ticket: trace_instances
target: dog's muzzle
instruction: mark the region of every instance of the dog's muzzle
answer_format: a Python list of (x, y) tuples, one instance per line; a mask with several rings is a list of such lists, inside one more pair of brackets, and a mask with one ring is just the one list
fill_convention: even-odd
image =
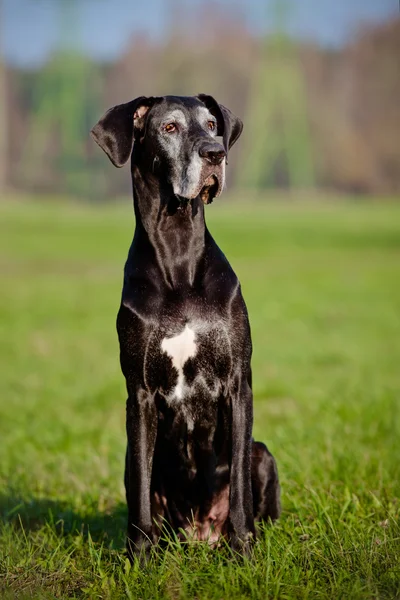
[(225, 175), (224, 165), (223, 163), (226, 157), (226, 153), (223, 147), (218, 142), (205, 142), (199, 149), (199, 155), (204, 161), (204, 165), (201, 174), (201, 186), (199, 194), (202, 201), (206, 204), (210, 204), (215, 197), (219, 196), (222, 191), (224, 185)]

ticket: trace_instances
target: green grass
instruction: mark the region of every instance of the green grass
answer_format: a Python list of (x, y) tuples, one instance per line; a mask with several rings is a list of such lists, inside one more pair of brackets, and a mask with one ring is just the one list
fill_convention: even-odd
[(115, 318), (119, 302), (123, 265), (133, 230), (133, 216), (130, 204), (110, 206), (5, 202), (0, 207), (0, 261), (2, 273), (0, 303), (0, 591), (5, 598), (153, 598), (215, 600), (284, 598), (369, 599), (400, 597), (400, 204), (324, 203), (232, 203), (226, 198), (207, 209), (209, 226), (240, 277), (251, 320), (254, 346), (255, 437), (266, 442), (277, 459), (281, 475), (283, 514), (276, 526), (261, 530), (252, 561), (236, 562), (223, 552), (195, 543), (187, 549), (173, 543), (167, 553), (158, 553), (144, 569), (128, 565), (123, 552), (126, 513), (123, 488), (125, 391), (119, 368)]

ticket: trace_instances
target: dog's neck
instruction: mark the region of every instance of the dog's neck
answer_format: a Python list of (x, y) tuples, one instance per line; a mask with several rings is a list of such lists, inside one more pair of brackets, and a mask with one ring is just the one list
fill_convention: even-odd
[(153, 250), (163, 278), (168, 286), (174, 289), (192, 287), (195, 281), (204, 253), (206, 230), (203, 203), (199, 197), (187, 201), (178, 199), (173, 193), (172, 186), (136, 164), (132, 164), (132, 181), (134, 206), (136, 221), (135, 242), (140, 245), (150, 245)]

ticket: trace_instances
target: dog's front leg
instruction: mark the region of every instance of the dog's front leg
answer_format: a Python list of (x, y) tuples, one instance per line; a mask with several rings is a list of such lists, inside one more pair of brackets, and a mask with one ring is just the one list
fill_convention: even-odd
[(153, 396), (141, 389), (134, 395), (130, 395), (127, 401), (127, 440), (128, 438), (125, 474), (125, 482), (128, 512), (127, 549), (129, 557), (132, 559), (135, 554), (144, 557), (149, 554), (152, 543), (152, 522), (150, 492), (153, 458), (157, 429), (157, 412)]
[(255, 533), (251, 481), (251, 460), (253, 412), (252, 403), (252, 391), (246, 379), (236, 384), (231, 397), (232, 415), (232, 447), (230, 481), (230, 510), (229, 514), (230, 536), (230, 544), (233, 550), (244, 554), (248, 552), (253, 537)]

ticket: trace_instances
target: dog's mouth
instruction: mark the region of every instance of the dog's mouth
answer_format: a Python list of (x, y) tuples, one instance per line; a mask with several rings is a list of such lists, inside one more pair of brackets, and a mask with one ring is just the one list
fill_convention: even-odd
[(225, 178), (224, 165), (203, 165), (201, 171), (200, 176), (196, 180), (194, 186), (187, 172), (181, 185), (179, 191), (174, 189), (176, 197), (184, 199), (191, 200), (196, 198), (200, 198), (204, 204), (210, 204), (214, 198), (219, 196), (223, 190)]
[(204, 183), (199, 195), (204, 204), (210, 204), (215, 197), (219, 195), (221, 191), (221, 187), (220, 182), (218, 178), (215, 174), (210, 174), (207, 178)]

